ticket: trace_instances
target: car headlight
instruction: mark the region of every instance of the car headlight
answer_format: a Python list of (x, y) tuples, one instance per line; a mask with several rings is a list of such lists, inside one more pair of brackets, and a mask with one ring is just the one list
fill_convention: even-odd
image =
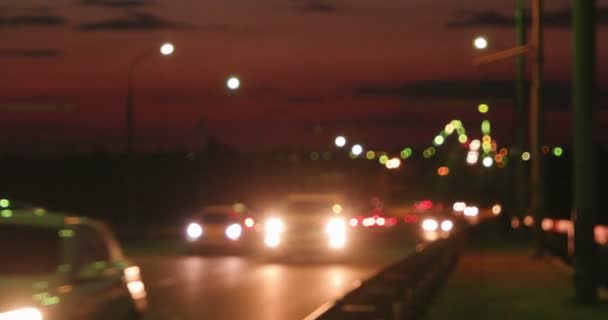
[(265, 226), (265, 232), (268, 234), (278, 234), (282, 233), (285, 229), (285, 225), (281, 219), (277, 218), (271, 218), (266, 221)]
[(425, 219), (422, 223), (422, 228), (424, 231), (431, 232), (436, 231), (439, 227), (439, 223), (434, 219)]
[(347, 227), (346, 223), (343, 219), (339, 218), (333, 218), (328, 221), (326, 228), (326, 232), (329, 238), (329, 246), (333, 248), (338, 249), (344, 247), (346, 243), (346, 231)]
[(444, 220), (441, 224), (441, 230), (445, 232), (448, 232), (452, 230), (454, 226), (453, 222), (449, 220)]
[(42, 320), (43, 316), (39, 309), (30, 307), (25, 308), (13, 310), (6, 312), (0, 313), (0, 320)]
[(232, 224), (226, 228), (225, 233), (226, 237), (230, 239), (231, 240), (238, 240), (240, 237), (242, 232), (242, 228), (240, 224)]
[(264, 225), (264, 231), (265, 233), (264, 242), (268, 248), (275, 248), (279, 246), (281, 242), (281, 235), (285, 230), (285, 225), (281, 219), (277, 218), (269, 218)]
[(202, 236), (203, 232), (202, 226), (200, 224), (196, 223), (191, 223), (187, 226), (186, 230), (186, 234), (188, 239), (192, 241), (196, 240)]

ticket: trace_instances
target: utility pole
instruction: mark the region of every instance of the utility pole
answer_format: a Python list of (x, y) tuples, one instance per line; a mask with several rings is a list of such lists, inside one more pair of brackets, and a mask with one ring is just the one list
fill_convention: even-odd
[(597, 302), (598, 296), (597, 288), (596, 249), (594, 234), (597, 206), (596, 154), (594, 136), (595, 121), (596, 67), (596, 5), (595, 0), (575, 0), (573, 10), (574, 46), (574, 92), (573, 96), (574, 110), (574, 200), (574, 220), (575, 224), (574, 245), (575, 249), (574, 276), (575, 302), (583, 304), (591, 304)]
[(534, 216), (534, 256), (543, 256), (543, 232), (541, 224), (544, 214), (544, 197), (543, 174), (543, 156), (541, 152), (544, 128), (543, 127), (543, 72), (544, 58), (543, 19), (542, 15), (543, 9), (543, 0), (532, 0), (532, 20), (531, 49), (532, 59), (531, 72), (530, 115), (530, 130), (531, 168), (531, 179), (530, 183), (531, 191), (531, 200), (530, 207)]
[[(514, 111), (515, 139), (514, 165), (515, 171), (514, 196), (515, 204), (514, 209), (514, 214), (521, 218), (525, 215), (525, 211), (527, 208), (526, 198), (527, 184), (524, 162), (521, 156), (525, 149), (526, 142), (527, 128), (524, 124), (527, 123), (526, 110), (526, 93), (525, 89), (526, 67), (526, 54), (523, 52), (516, 56), (517, 76), (515, 97), (516, 95), (516, 106)], [(516, 0), (515, 23), (517, 39), (517, 47), (526, 47), (526, 23), (525, 19), (526, 15), (526, 0)]]

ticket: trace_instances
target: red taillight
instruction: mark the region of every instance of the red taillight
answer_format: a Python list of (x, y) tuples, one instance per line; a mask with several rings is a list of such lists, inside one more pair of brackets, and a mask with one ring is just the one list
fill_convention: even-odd
[(385, 218), (379, 217), (378, 216), (375, 220), (375, 223), (379, 226), (384, 226), (386, 222)]
[(369, 218), (365, 218), (362, 223), (364, 227), (369, 227), (374, 226), (376, 222), (375, 219), (376, 218), (371, 217)]
[(356, 219), (358, 218), (351, 218), (349, 221), (350, 226), (353, 227), (357, 227), (359, 223), (360, 222)]
[(253, 228), (255, 226), (255, 222), (253, 218), (248, 217), (248, 218), (245, 219), (244, 223), (247, 228)]
[(389, 217), (388, 224), (388, 225), (392, 226), (396, 225), (398, 221), (397, 220), (396, 218), (392, 217), (390, 219)]

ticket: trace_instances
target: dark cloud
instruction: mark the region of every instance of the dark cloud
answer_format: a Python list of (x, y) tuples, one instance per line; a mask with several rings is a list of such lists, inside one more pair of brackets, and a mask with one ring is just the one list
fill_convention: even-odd
[(35, 49), (0, 49), (0, 58), (54, 58), (62, 56), (62, 52), (56, 50), (54, 49), (39, 48)]
[[(395, 86), (379, 85), (362, 85), (354, 89), (356, 95), (378, 97), (376, 96), (392, 97), (406, 101), (441, 101), (452, 102), (456, 101), (475, 104), (481, 101), (508, 101), (514, 102), (515, 85), (513, 81), (494, 81), (474, 82), (463, 80), (451, 80), (447, 81), (433, 81), (413, 83)], [(570, 110), (572, 105), (572, 88), (570, 84), (554, 83), (547, 83), (544, 88), (545, 102), (547, 109), (552, 110)], [(603, 88), (598, 91), (598, 95), (600, 99), (598, 106), (608, 102), (608, 88)], [(452, 104), (446, 103), (446, 107)]]
[(298, 0), (296, 5), (296, 9), (303, 12), (318, 13), (329, 14), (338, 12), (342, 9), (334, 3), (328, 0)]
[(81, 0), (80, 3), (87, 6), (95, 6), (117, 8), (125, 8), (138, 7), (149, 6), (157, 4), (157, 1), (153, 0)]
[[(457, 17), (453, 18), (444, 25), (449, 28), (466, 28), (483, 27), (506, 28), (512, 28), (515, 23), (513, 15), (491, 10), (484, 10), (473, 12), (459, 12)], [(560, 28), (570, 28), (572, 24), (572, 13), (571, 8), (566, 7), (558, 10), (548, 11), (544, 13), (544, 22), (547, 27)], [(603, 25), (608, 24), (608, 8), (597, 8), (597, 14), (598, 24)], [(528, 25), (531, 24), (528, 17), (526, 21)]]
[(93, 22), (83, 23), (78, 28), (83, 31), (118, 31), (122, 32), (131, 31), (142, 31), (168, 29), (179, 29), (192, 28), (189, 24), (174, 22), (163, 18), (154, 14), (139, 12), (129, 12), (127, 17), (102, 20)]
[(15, 15), (8, 15), (4, 14), (0, 15), (0, 29), (5, 28), (17, 28), (33, 26), (42, 27), (51, 27), (62, 26), (67, 24), (67, 20), (60, 16), (50, 13), (44, 12), (35, 13)]

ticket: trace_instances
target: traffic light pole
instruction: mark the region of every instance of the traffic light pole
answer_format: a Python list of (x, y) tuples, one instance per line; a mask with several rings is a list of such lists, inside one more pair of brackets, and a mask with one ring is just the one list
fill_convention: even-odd
[(543, 238), (543, 232), (541, 224), (544, 214), (543, 160), (541, 149), (544, 129), (543, 122), (543, 71), (544, 57), (543, 20), (542, 16), (543, 8), (543, 0), (532, 0), (532, 30), (530, 46), (532, 55), (531, 66), (530, 119), (530, 138), (531, 162), (531, 179), (530, 184), (531, 190), (531, 199), (530, 208), (534, 217), (534, 256), (542, 256), (544, 251)]
[(575, 272), (574, 277), (575, 301), (582, 304), (591, 304), (597, 302), (598, 296), (597, 288), (596, 249), (594, 234), (597, 206), (596, 154), (594, 136), (595, 121), (596, 67), (596, 5), (595, 0), (575, 0), (573, 10), (574, 44), (574, 93), (573, 97), (574, 109), (574, 210), (575, 232), (574, 236), (575, 258), (574, 266)]

